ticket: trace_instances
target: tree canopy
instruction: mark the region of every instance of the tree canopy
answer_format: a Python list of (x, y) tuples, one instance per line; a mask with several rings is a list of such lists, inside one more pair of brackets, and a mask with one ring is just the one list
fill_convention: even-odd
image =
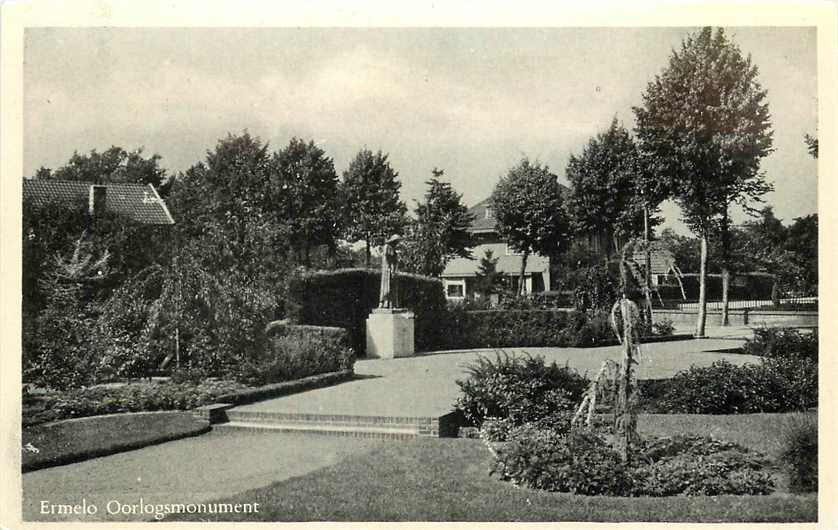
[(579, 156), (571, 155), (565, 174), (572, 185), (567, 202), (567, 209), (575, 232), (608, 234), (615, 243), (639, 236), (644, 231), (644, 207), (648, 208), (650, 227), (660, 223), (660, 218), (653, 216), (663, 196), (651, 173), (645, 170), (639, 152), (631, 135), (615, 118), (608, 129), (590, 140)]
[(54, 170), (42, 167), (35, 173), (34, 178), (93, 182), (97, 183), (120, 182), (151, 184), (160, 189), (161, 194), (166, 195), (167, 187), (162, 185), (166, 182), (166, 172), (159, 164), (161, 157), (157, 153), (148, 157), (143, 155), (143, 148), (139, 148), (129, 152), (121, 147), (113, 146), (101, 153), (94, 149), (85, 154), (74, 153), (68, 163)]
[(561, 188), (556, 176), (550, 172), (548, 167), (524, 158), (519, 164), (509, 170), (508, 174), (500, 179), (493, 192), (490, 200), (492, 209), (496, 218), (496, 231), (512, 248), (523, 255), (519, 285), (519, 291), (523, 289), (523, 282), (527, 259), (530, 254), (536, 253), (548, 256), (556, 256), (568, 246), (570, 229), (568, 219), (564, 207)]
[(403, 263), (407, 270), (431, 276), (439, 276), (443, 271), (448, 261), (456, 257), (470, 257), (473, 244), (469, 230), (473, 217), (462, 202), (462, 195), (454, 190), (450, 183), (440, 180), (445, 171), (436, 168), (432, 170), (432, 178), (426, 182), (428, 188), (423, 201), (415, 206), (415, 218), (409, 225), (403, 246)]
[(364, 241), (366, 265), (370, 263), (370, 247), (381, 246), (390, 235), (403, 232), (407, 219), (406, 214), (407, 208), (399, 197), (401, 185), (396, 171), (390, 166), (387, 155), (379, 151), (375, 154), (366, 148), (358, 153), (344, 173), (340, 188), (340, 194), (343, 210), (343, 238), (350, 242)]

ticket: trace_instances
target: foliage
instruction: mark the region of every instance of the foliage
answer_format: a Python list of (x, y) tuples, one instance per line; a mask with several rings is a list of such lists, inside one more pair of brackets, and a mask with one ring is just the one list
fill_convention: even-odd
[(793, 356), (773, 358), (765, 358), (758, 365), (750, 364), (736, 366), (724, 360), (718, 361), (707, 367), (692, 367), (675, 375), (666, 385), (661, 397), (651, 407), (653, 412), (699, 414), (735, 414), (801, 411), (817, 405), (817, 363), (810, 359)]
[(481, 356), (467, 367), (468, 378), (456, 381), (462, 392), (456, 403), (457, 408), (461, 410), (469, 422), (479, 427), (487, 417), (507, 418), (515, 425), (536, 421), (550, 416), (558, 412), (570, 412), (588, 384), (587, 379), (568, 367), (559, 367), (555, 362), (547, 365), (542, 357), (532, 356), (511, 356), (505, 353), (498, 353), (494, 359)]
[[(360, 355), (366, 351), (365, 326), (371, 310), (379, 305), (380, 271), (364, 269), (341, 269), (333, 271), (301, 272), (290, 278), (287, 297), (286, 317), (295, 324), (342, 327), (348, 330), (351, 348)], [(441, 282), (436, 279), (410, 274), (398, 274), (400, 296), (404, 306), (415, 314), (415, 331), (416, 349), (420, 351), (439, 349), (440, 341), (446, 340), (440, 329), (444, 322), (445, 301)]]
[(807, 150), (812, 157), (816, 159), (818, 158), (818, 150), (819, 144), (817, 136), (812, 136), (807, 133), (804, 137), (804, 141), (807, 146)]
[[(766, 92), (757, 81), (758, 69), (720, 29), (704, 28), (683, 40), (680, 51), (673, 51), (667, 68), (649, 84), (643, 94), (643, 106), (634, 108), (637, 124), (636, 131), (644, 157), (655, 161), (657, 171), (669, 179), (669, 188), (682, 211), (687, 224), (701, 239), (703, 251), (700, 269), (702, 286), (705, 279), (707, 239), (712, 234), (720, 233), (722, 244), (722, 267), (727, 268), (730, 229), (729, 207), (736, 203), (747, 212), (755, 211), (751, 205), (772, 188), (759, 171), (760, 160), (772, 152), (772, 134)], [(697, 335), (703, 335), (705, 325), (704, 298), (700, 296), (702, 305), (697, 324)]]
[(215, 397), (244, 388), (241, 384), (229, 381), (204, 381), (199, 384), (166, 382), (137, 382), (129, 384), (87, 387), (49, 394), (41, 400), (41, 411), (24, 415), (24, 423), (28, 425), (65, 419), (117, 413), (163, 410), (188, 410), (214, 401)]
[(68, 256), (56, 255), (52, 267), (42, 282), (41, 290), (46, 293), (46, 306), (37, 319), (37, 339), (30, 350), (24, 350), (23, 364), (24, 380), (44, 387), (61, 389), (80, 386), (94, 379), (98, 357), (93, 337), (93, 330), (101, 311), (102, 289), (110, 273), (108, 263), (110, 255), (106, 252), (100, 255), (94, 253), (89, 242), (82, 236), (76, 242), (72, 253)]
[(491, 196), (490, 202), (496, 218), (496, 228), (498, 235), (523, 257), (518, 289), (523, 289), (523, 278), (528, 256), (535, 253), (547, 256), (558, 256), (569, 244), (569, 222), (565, 213), (561, 189), (556, 176), (550, 172), (548, 167), (524, 158), (518, 165), (509, 170), (508, 174), (500, 179)]
[(599, 310), (609, 310), (620, 295), (620, 286), (619, 281), (606, 265), (599, 264), (577, 270), (575, 274), (576, 284), (574, 291), (574, 306), (578, 311)]
[(642, 235), (644, 227), (644, 208), (648, 208), (650, 216), (648, 220), (650, 229), (661, 221), (653, 215), (666, 193), (660, 185), (661, 179), (646, 178), (639, 152), (629, 132), (614, 118), (608, 130), (591, 139), (579, 157), (571, 155), (566, 171), (566, 175), (571, 184), (571, 192), (567, 201), (567, 208), (576, 233), (609, 233), (615, 241), (624, 241)]
[(415, 219), (408, 225), (405, 239), (402, 243), (402, 252), (401, 261), (406, 271), (438, 278), (449, 260), (456, 257), (471, 257), (470, 248), (474, 245), (468, 230), (474, 218), (462, 202), (462, 195), (453, 190), (450, 184), (439, 179), (445, 172), (435, 168), (431, 179), (426, 182), (428, 189), (422, 202), (417, 204), (415, 210)]
[(399, 199), (401, 184), (398, 179), (398, 173), (390, 166), (387, 155), (379, 151), (375, 154), (366, 148), (358, 152), (344, 173), (339, 192), (343, 208), (343, 237), (350, 242), (365, 241), (366, 266), (370, 265), (370, 246), (381, 246), (389, 236), (402, 232), (406, 221), (406, 206)]
[(306, 142), (297, 138), (292, 138), (287, 146), (275, 153), (271, 158), (270, 195), (273, 212), (287, 228), (291, 246), (306, 265), (310, 265), (310, 248), (320, 245), (334, 247), (339, 236), (339, 224), (341, 207), (338, 191), (338, 180), (332, 159), (326, 156), (325, 152), (312, 141)]
[(349, 345), (348, 335), (345, 329), (337, 328), (306, 326), (283, 326), (278, 334), (271, 339), (271, 347), (264, 353), (245, 360), (238, 369), (237, 380), (250, 386), (262, 385), (287, 381), (324, 373), (351, 369), (354, 363), (354, 353)]
[(670, 336), (674, 334), (675, 328), (673, 321), (670, 319), (663, 319), (653, 322), (653, 329), (654, 335), (661, 336)]
[(500, 258), (493, 256), (492, 250), (486, 250), (485, 255), (481, 258), (478, 269), (475, 274), (474, 288), (476, 292), (485, 297), (502, 292), (505, 277), (504, 273), (497, 270), (497, 264)]
[(799, 357), (813, 360), (817, 363), (818, 357), (819, 336), (817, 329), (806, 333), (794, 328), (771, 328), (765, 327), (754, 329), (754, 338), (746, 341), (742, 348), (744, 353), (767, 357)]
[(544, 490), (567, 492), (583, 495), (625, 495), (631, 490), (632, 480), (630, 470), (621, 460), (617, 452), (612, 449), (603, 438), (593, 432), (583, 431), (573, 431), (564, 436), (551, 430), (545, 430), (525, 426), (510, 433), (508, 442), (498, 450), (498, 457), (491, 471), (518, 485)]
[(576, 430), (565, 433), (528, 425), (511, 430), (507, 436), (507, 442), (498, 448), (492, 472), (516, 484), (532, 488), (588, 495), (635, 496), (710, 495), (735, 494), (762, 495), (774, 491), (774, 480), (764, 469), (767, 463), (765, 457), (735, 444), (715, 440), (709, 437), (683, 436), (642, 441), (638, 458), (624, 463), (607, 439), (592, 431)]
[(790, 489), (795, 492), (810, 492), (818, 490), (818, 429), (817, 414), (804, 414), (793, 417), (786, 429), (783, 441), (783, 449), (779, 458), (790, 472)]
[(165, 196), (168, 188), (165, 184), (166, 176), (166, 171), (158, 165), (162, 156), (155, 154), (146, 158), (143, 154), (143, 147), (130, 152), (121, 147), (113, 146), (101, 153), (94, 149), (85, 154), (74, 153), (67, 164), (54, 170), (42, 167), (37, 172), (34, 178), (91, 182), (92, 183), (132, 183), (151, 184)]

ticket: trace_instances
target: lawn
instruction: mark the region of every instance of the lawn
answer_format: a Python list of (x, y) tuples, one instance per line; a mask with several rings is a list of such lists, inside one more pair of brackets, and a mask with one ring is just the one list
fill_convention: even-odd
[(70, 463), (185, 437), (201, 434), (209, 430), (209, 423), (194, 418), (190, 412), (151, 412), (147, 413), (118, 414), (77, 419), (45, 424), (25, 428), (22, 432), (23, 449), (22, 468), (26, 471)]
[[(260, 502), (260, 513), (244, 515), (227, 514), (213, 517), (179, 516), (177, 520), (246, 521), (603, 521), (720, 522), (792, 522), (815, 521), (817, 517), (817, 494), (793, 495), (781, 491), (768, 496), (738, 496), (643, 498), (589, 497), (520, 489), (488, 475), (490, 455), (481, 441), (465, 439), (417, 439), (409, 442), (385, 444), (368, 453), (354, 455), (335, 465), (312, 473), (226, 498), (222, 502)], [(774, 443), (783, 433), (785, 414), (731, 416), (688, 416), (676, 415), (642, 416), (638, 422), (641, 432), (661, 434), (679, 432), (710, 433), (771, 454), (777, 450)]]

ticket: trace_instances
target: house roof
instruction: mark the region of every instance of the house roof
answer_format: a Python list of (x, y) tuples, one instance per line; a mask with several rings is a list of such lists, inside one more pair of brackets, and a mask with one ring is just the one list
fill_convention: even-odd
[[(490, 233), (495, 231), (496, 220), (493, 214), (487, 217), (486, 213), (491, 207), (490, 198), (486, 198), (473, 206), (469, 209), (469, 213), (473, 215), (474, 219), (470, 226), (469, 231), (473, 233)], [(566, 199), (570, 192), (569, 188), (559, 183), (560, 191), (563, 199)]]
[[(172, 225), (174, 221), (165, 203), (151, 184), (127, 183), (106, 183), (105, 206), (107, 211), (123, 215), (141, 224), (158, 225)], [(90, 188), (95, 183), (80, 181), (69, 181), (45, 179), (23, 179), (23, 198), (40, 207), (58, 202), (72, 207), (88, 205)]]
[[(479, 268), (480, 259), (455, 258), (447, 263), (444, 271), (442, 272), (441, 277), (466, 277), (475, 276)], [(497, 271), (508, 275), (515, 276), (519, 275), (521, 266), (522, 256), (516, 255), (504, 255), (499, 257), (496, 267)], [(549, 258), (538, 255), (531, 255), (528, 257), (525, 274), (541, 273), (549, 269)]]
[[(650, 256), (651, 274), (667, 274), (670, 270), (675, 261), (673, 253), (660, 242), (654, 241), (650, 243)], [(645, 266), (645, 251), (641, 249), (634, 249), (633, 258), (640, 266)]]

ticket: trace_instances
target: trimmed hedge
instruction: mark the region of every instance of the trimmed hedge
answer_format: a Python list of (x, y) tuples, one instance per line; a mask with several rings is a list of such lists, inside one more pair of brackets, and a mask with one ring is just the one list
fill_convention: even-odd
[[(729, 300), (771, 300), (773, 277), (762, 274), (742, 274), (735, 277), (744, 279), (745, 285), (734, 285), (732, 279), (729, 289)], [(722, 297), (722, 279), (720, 274), (707, 274), (707, 301), (720, 301)], [(699, 279), (697, 274), (685, 274), (682, 279), (685, 293), (688, 301), (697, 301), (699, 292)], [(670, 285), (661, 285), (656, 289), (663, 300), (671, 300), (683, 302), (681, 288), (676, 284)], [(656, 296), (653, 302), (657, 303)]]
[(269, 323), (266, 330), (269, 336), (270, 347), (268, 351), (243, 361), (236, 374), (237, 380), (250, 386), (257, 386), (293, 380), (324, 373), (352, 370), (354, 362), (354, 353), (349, 341), (347, 330), (335, 327), (296, 325), (290, 325), (285, 320)]
[(566, 346), (573, 342), (567, 331), (573, 322), (571, 312), (556, 310), (491, 310), (465, 311), (453, 306), (447, 313), (445, 321), (446, 332), (444, 337), (446, 349), (486, 348), (538, 346)]
[[(380, 271), (369, 269), (341, 269), (333, 271), (302, 272), (289, 281), (286, 317), (293, 324), (340, 327), (347, 329), (350, 345), (359, 356), (366, 353), (366, 320), (371, 312), (378, 304), (380, 284)], [(398, 274), (400, 303), (415, 314), (415, 344), (417, 352), (439, 349), (441, 343), (440, 321), (444, 319), (446, 302), (440, 280), (423, 276), (408, 274)]]

